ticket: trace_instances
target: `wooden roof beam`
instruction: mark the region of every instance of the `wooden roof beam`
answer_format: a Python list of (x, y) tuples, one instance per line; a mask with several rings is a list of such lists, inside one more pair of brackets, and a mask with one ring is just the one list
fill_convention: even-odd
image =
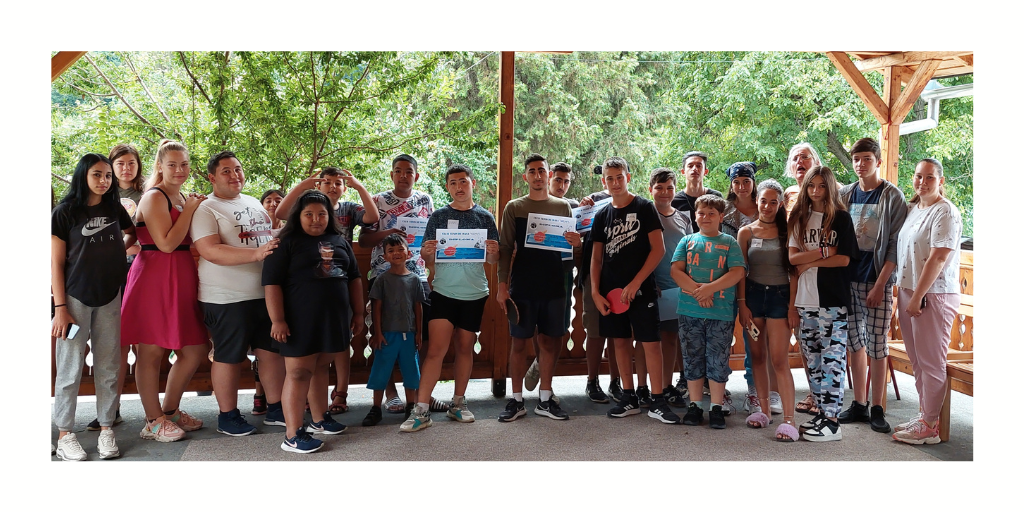
[(960, 56), (954, 57), (964, 65), (969, 67), (973, 67), (973, 53), (969, 55)]
[(57, 79), (57, 78), (80, 58), (88, 52), (81, 51), (83, 52), (60, 51), (51, 58), (51, 83)]
[(973, 55), (973, 51), (926, 51), (924, 52), (903, 52), (861, 60), (856, 63), (856, 67), (862, 72), (871, 71), (893, 66), (899, 66), (916, 65), (928, 60), (940, 60), (948, 58), (956, 58), (967, 55)]
[(889, 123), (889, 108), (845, 52), (826, 52), (827, 56), (866, 105), (871, 112), (881, 124)]
[(928, 82), (933, 76), (941, 61), (937, 59), (922, 62), (917, 69), (891, 108), (891, 114), (890, 121), (898, 125), (908, 114)]

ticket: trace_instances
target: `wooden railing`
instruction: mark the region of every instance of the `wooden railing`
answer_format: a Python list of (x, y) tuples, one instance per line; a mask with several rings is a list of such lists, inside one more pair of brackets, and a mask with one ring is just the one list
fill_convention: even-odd
[[(485, 308), (471, 378), (475, 379), (492, 378), (492, 390), (495, 396), (504, 396), (508, 369), (510, 342), (507, 321), (494, 300), (489, 300)], [(584, 344), (586, 337), (582, 324), (582, 291), (577, 287), (573, 293), (573, 311), (570, 329), (566, 336), (555, 374), (559, 376), (586, 375), (587, 371)], [(365, 384), (368, 378), (373, 355), (367, 356), (368, 336), (352, 340), (350, 384)], [(973, 350), (973, 315), (958, 315), (954, 336), (961, 333), (954, 341), (963, 350)], [(745, 353), (741, 328), (737, 324), (730, 354), (730, 368), (742, 372)], [(189, 391), (212, 391), (209, 362), (204, 360), (189, 385)], [(973, 297), (973, 258), (966, 251), (961, 260), (961, 283), (964, 293)], [(80, 395), (91, 395), (95, 392), (90, 361), (87, 357), (82, 380)], [(134, 380), (135, 353), (129, 355), (129, 366), (123, 392), (127, 394), (137, 393)], [(449, 350), (442, 367), (441, 380), (453, 379), (454, 351)], [(370, 250), (356, 247), (355, 252), (360, 269), (365, 271), (369, 269)], [(791, 368), (801, 367), (798, 345), (792, 339), (789, 359)], [(487, 273), (493, 298), (496, 288), (496, 266), (488, 266)], [(242, 372), (241, 388), (251, 388), (255, 385), (252, 372)], [(161, 367), (161, 390), (171, 365), (172, 355)], [(608, 374), (608, 359), (602, 359), (600, 373)], [(51, 374), (56, 375), (55, 359), (51, 357)], [(335, 382), (335, 372), (330, 371), (331, 386)], [(528, 344), (527, 352), (533, 357), (532, 344)], [(368, 292), (364, 289), (364, 299)], [(973, 299), (970, 307), (973, 312)]]

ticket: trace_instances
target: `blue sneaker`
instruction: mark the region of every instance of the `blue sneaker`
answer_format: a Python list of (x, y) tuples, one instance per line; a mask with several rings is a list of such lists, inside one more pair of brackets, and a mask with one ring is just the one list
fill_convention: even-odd
[(264, 425), (273, 426), (286, 426), (286, 425), (281, 402), (275, 403), (267, 403), (267, 412), (263, 421)]
[(328, 412), (325, 412), (323, 421), (317, 422), (311, 422), (306, 426), (305, 431), (311, 434), (318, 434), (333, 435), (343, 433), (347, 428), (345, 425), (334, 420)]
[(282, 450), (297, 453), (312, 453), (322, 448), (323, 442), (315, 439), (303, 429), (299, 429), (294, 437), (285, 439), (281, 446)]
[(237, 408), (231, 411), (218, 413), (218, 423), (217, 432), (232, 436), (243, 436), (251, 434), (255, 432), (256, 428), (252, 425), (246, 422)]

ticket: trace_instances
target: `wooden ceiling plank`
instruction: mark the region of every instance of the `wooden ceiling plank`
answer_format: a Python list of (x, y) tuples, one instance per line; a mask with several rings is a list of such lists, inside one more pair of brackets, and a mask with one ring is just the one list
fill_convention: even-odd
[(51, 83), (54, 81), (65, 71), (87, 52), (67, 51), (60, 51), (51, 58)]
[(960, 66), (961, 67), (936, 70), (932, 78), (939, 78), (964, 75), (973, 73), (973, 67)]
[(941, 61), (936, 59), (922, 62), (914, 73), (907, 85), (900, 94), (899, 97), (891, 107), (891, 112), (890, 121), (898, 125), (905, 118), (924, 89), (928, 82), (933, 76)]
[(960, 56), (954, 57), (958, 60), (964, 65), (969, 67), (973, 67), (973, 53), (969, 55)]
[(852, 61), (845, 52), (826, 52), (827, 56), (866, 105), (870, 111), (882, 125), (889, 121), (889, 108), (880, 97), (860, 71), (856, 67)]
[(883, 56), (874, 57), (856, 62), (856, 66), (860, 71), (865, 72), (892, 66), (903, 66), (917, 64), (927, 60), (954, 58), (965, 55), (972, 55), (973, 51), (918, 51), (914, 52), (901, 52)]

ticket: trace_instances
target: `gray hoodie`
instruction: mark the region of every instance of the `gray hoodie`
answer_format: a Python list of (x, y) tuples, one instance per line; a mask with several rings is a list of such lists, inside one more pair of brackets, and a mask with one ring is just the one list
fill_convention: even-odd
[[(883, 189), (879, 200), (879, 217), (888, 221), (881, 223), (877, 240), (879, 245), (875, 246), (873, 264), (876, 277), (886, 261), (897, 262), (897, 239), (907, 214), (907, 203), (904, 195), (898, 187), (883, 179), (880, 185)], [(849, 208), (849, 201), (854, 189), (858, 186), (860, 182), (856, 182), (841, 187), (839, 194), (842, 202), (845, 207)], [(895, 284), (896, 276), (894, 271), (890, 276), (888, 285)]]

